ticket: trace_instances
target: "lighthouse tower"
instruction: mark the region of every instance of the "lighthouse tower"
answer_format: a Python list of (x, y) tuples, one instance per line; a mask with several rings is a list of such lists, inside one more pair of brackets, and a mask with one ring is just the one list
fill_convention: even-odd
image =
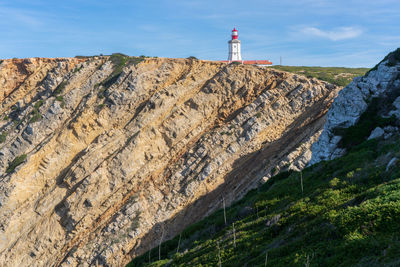
[(239, 39), (238, 41), (238, 31), (234, 28), (232, 31), (232, 39), (228, 42), (229, 50), (228, 61), (240, 61), (242, 60), (241, 53), (241, 43)]

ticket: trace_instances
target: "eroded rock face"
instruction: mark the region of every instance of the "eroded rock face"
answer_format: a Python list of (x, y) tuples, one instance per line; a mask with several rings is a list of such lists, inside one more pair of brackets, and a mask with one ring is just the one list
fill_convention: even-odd
[[(0, 65), (1, 101), (0, 134), (6, 132), (6, 141), (0, 144), (0, 261), (8, 266), (69, 266), (97, 264), (107, 266), (121, 266), (133, 257), (158, 244), (159, 240), (171, 238), (185, 227), (220, 207), (222, 195), (228, 204), (241, 196), (280, 168), (302, 168), (310, 158), (310, 146), (322, 129), (328, 107), (340, 88), (314, 79), (259, 67), (180, 59), (148, 59), (138, 64), (125, 66), (119, 78), (108, 88), (101, 84), (113, 73), (113, 66), (106, 56), (83, 61), (76, 59), (29, 59), (18, 62), (7, 60)], [(19, 74), (15, 73), (19, 65), (31, 61), (36, 63)], [(14, 169), (10, 167), (20, 155), (27, 155), (26, 159)]]
[[(346, 151), (338, 146), (342, 136), (335, 135), (335, 128), (347, 128), (357, 123), (360, 117), (368, 107), (368, 102), (373, 97), (379, 97), (390, 93), (396, 90), (400, 89), (400, 64), (389, 64), (390, 58), (386, 59), (388, 60), (383, 61), (378, 65), (376, 70), (372, 70), (364, 76), (355, 78), (350, 84), (340, 91), (338, 95), (327, 114), (327, 120), (324, 129), (317, 142), (312, 145), (312, 157), (309, 163), (311, 165), (324, 160), (330, 160), (342, 156)], [(393, 104), (397, 109), (389, 113), (389, 116), (398, 114), (398, 101), (395, 100)]]

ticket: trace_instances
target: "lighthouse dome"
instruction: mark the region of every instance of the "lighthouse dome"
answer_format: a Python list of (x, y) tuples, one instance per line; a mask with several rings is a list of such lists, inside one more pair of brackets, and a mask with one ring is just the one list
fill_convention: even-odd
[(232, 40), (239, 38), (238, 37), (238, 32), (235, 27), (232, 31)]

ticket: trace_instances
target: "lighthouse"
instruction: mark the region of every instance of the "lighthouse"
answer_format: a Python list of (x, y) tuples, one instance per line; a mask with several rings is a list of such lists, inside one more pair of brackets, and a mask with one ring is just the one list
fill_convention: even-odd
[(234, 28), (232, 31), (232, 37), (230, 41), (228, 41), (229, 51), (228, 57), (228, 61), (242, 61), (241, 52), (241, 43), (239, 39), (238, 41), (238, 31)]
[(231, 39), (228, 43), (229, 54), (228, 55), (228, 60), (218, 61), (221, 62), (228, 63), (237, 62), (242, 64), (253, 65), (262, 66), (273, 65), (271, 64), (273, 63), (268, 60), (242, 60), (241, 51), (241, 43), (239, 39), (238, 41), (238, 32), (235, 27), (232, 31)]

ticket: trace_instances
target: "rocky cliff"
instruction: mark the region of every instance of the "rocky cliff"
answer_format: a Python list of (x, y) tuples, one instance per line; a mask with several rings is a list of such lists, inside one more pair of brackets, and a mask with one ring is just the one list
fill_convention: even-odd
[[(400, 94), (400, 48), (386, 56), (376, 67), (375, 67), (362, 77), (355, 78), (350, 84), (340, 91), (338, 95), (327, 114), (327, 120), (322, 133), (318, 140), (312, 147), (312, 157), (309, 165), (314, 164), (323, 160), (330, 160), (341, 156), (347, 151), (338, 144), (342, 139), (337, 130), (350, 127), (357, 123), (362, 115), (367, 109), (373, 98), (384, 98), (385, 100), (381, 108), (380, 115), (384, 117), (389, 117), (393, 115), (400, 119), (400, 97), (396, 99)], [(384, 107), (385, 103), (388, 107)], [(391, 132), (391, 128), (387, 130)]]
[(107, 266), (121, 266), (137, 255), (178, 233), (186, 226), (221, 207), (222, 201), (228, 204), (282, 168), (302, 168), (311, 157), (310, 146), (321, 132), (329, 105), (340, 88), (314, 79), (265, 68), (185, 59), (141, 59), (114, 55), (110, 57), (97, 57), (89, 58), (4, 60), (0, 66), (0, 262), (7, 266), (71, 266), (97, 264)]

